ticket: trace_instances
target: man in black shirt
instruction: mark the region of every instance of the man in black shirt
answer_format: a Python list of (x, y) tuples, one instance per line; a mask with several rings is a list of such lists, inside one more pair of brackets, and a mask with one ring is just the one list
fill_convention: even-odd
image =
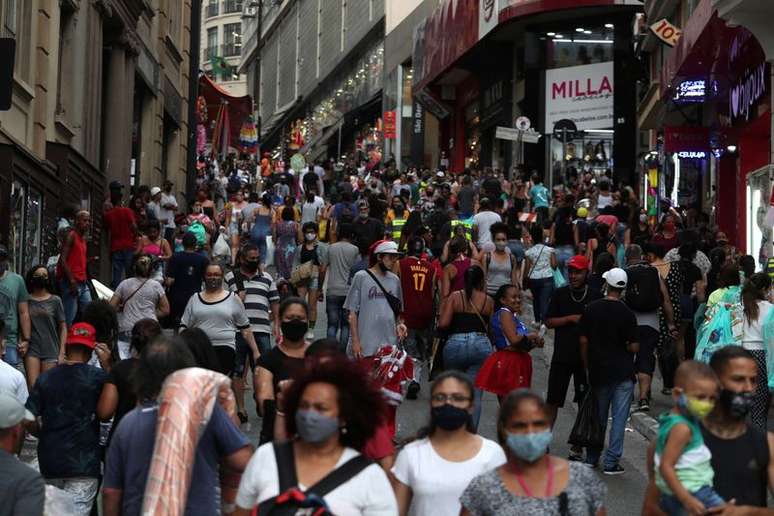
[[(581, 358), (588, 375), (590, 385), (598, 404), (600, 420), (603, 430), (607, 426), (608, 415), (612, 407), (612, 422), (609, 438), (609, 445), (605, 455), (603, 473), (607, 475), (623, 474), (624, 470), (619, 463), (623, 450), (625, 427), (629, 414), (634, 385), (635, 369), (634, 358), (639, 349), (637, 338), (637, 321), (635, 315), (621, 300), (621, 295), (627, 284), (627, 274), (623, 269), (613, 268), (604, 274), (606, 297), (591, 303), (585, 308), (579, 324)], [(602, 450), (588, 448), (586, 462), (593, 466), (597, 466)]]
[(369, 216), (369, 206), (368, 201), (362, 199), (357, 202), (358, 216), (353, 225), (353, 232), (358, 245), (362, 243), (368, 247), (374, 242), (385, 238), (385, 228), (383, 222)]
[[(573, 401), (580, 402), (583, 398), (587, 385), (586, 373), (581, 360), (578, 325), (586, 306), (590, 303), (602, 298), (601, 293), (589, 287), (587, 280), (589, 261), (585, 256), (577, 255), (568, 260), (569, 284), (554, 291), (550, 301), (546, 322), (547, 328), (555, 328), (554, 350), (550, 366), (546, 402), (551, 414), (552, 424), (555, 423), (558, 408), (563, 406), (571, 376), (574, 382), (575, 396)], [(570, 460), (582, 460), (582, 449), (574, 447), (570, 450)]]

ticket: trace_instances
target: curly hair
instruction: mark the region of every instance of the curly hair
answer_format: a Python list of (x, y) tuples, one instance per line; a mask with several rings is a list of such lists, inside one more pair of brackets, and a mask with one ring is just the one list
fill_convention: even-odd
[(365, 369), (357, 366), (347, 358), (327, 355), (324, 360), (307, 359), (304, 367), (295, 378), (285, 398), (286, 426), (288, 435), (297, 435), (295, 416), (303, 393), (311, 383), (326, 383), (336, 388), (338, 396), (339, 418), (346, 431), (342, 431), (339, 438), (342, 445), (358, 450), (362, 449), (365, 444), (374, 434), (378, 426), (383, 422), (386, 406), (383, 396), (378, 385), (370, 377)]

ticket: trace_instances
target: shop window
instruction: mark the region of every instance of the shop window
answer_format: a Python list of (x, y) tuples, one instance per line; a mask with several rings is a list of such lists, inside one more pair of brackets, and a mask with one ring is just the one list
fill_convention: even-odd
[(11, 208), (10, 212), (11, 218), (9, 230), (9, 246), (12, 251), (11, 266), (16, 272), (22, 274), (33, 265), (39, 262), (41, 250), (41, 238), (42, 196), (40, 192), (32, 188), (28, 188), (19, 181), (13, 181), (11, 191)]
[(231, 24), (225, 24), (223, 27), (223, 40), (224, 42), (222, 55), (226, 57), (239, 56), (241, 52), (242, 39), (241, 32), (241, 23), (235, 23)]

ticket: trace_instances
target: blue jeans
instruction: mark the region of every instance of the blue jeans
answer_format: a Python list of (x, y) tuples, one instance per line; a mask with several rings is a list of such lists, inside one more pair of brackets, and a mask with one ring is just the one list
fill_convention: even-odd
[[(457, 370), (466, 374), (473, 384), (483, 363), (492, 351), (492, 346), (487, 336), (482, 333), (472, 332), (470, 333), (458, 333), (450, 335), (443, 350), (443, 362), (445, 370)], [(482, 392), (479, 388), (474, 390), (474, 410), (472, 418), (474, 427), (477, 428), (480, 421)]]
[(551, 295), (554, 289), (554, 281), (552, 276), (548, 278), (538, 279), (529, 279), (529, 286), (533, 296), (533, 308), (534, 318), (536, 322), (543, 322), (547, 314)]
[[(603, 461), (604, 468), (611, 468), (617, 465), (622, 455), (626, 422), (629, 416), (630, 406), (634, 390), (635, 383), (629, 379), (615, 384), (596, 386), (592, 386), (593, 393), (597, 401), (600, 420), (603, 431), (607, 428), (608, 413), (612, 412), (612, 421), (607, 449)], [(595, 466), (599, 460), (602, 450), (588, 448), (586, 462)]]
[(562, 246), (557, 246), (556, 251), (557, 264), (559, 269), (562, 273), (565, 279), (569, 281), (568, 273), (567, 268), (567, 263), (574, 255), (574, 247), (570, 245), (566, 245)]
[[(708, 509), (725, 504), (725, 500), (716, 492), (712, 486), (706, 485), (691, 494), (696, 498)], [(686, 516), (687, 514), (681, 502), (673, 495), (661, 494), (660, 499), (660, 508), (670, 516)]]
[(64, 279), (60, 281), (60, 288), (61, 296), (65, 313), (65, 317), (68, 327), (72, 325), (78, 313), (79, 308), (82, 308), (91, 301), (91, 294), (87, 282), (81, 282), (76, 284), (76, 293), (71, 293), (68, 281)]
[(120, 282), (124, 279), (128, 271), (134, 255), (134, 251), (130, 249), (131, 250), (124, 250), (114, 251), (111, 255), (112, 268), (111, 289), (115, 290)]
[(20, 359), (16, 345), (11, 346), (11, 345), (6, 344), (5, 351), (2, 357), (3, 361), (16, 368), (20, 361)]
[[(237, 331), (235, 341), (235, 360), (234, 369), (232, 373), (232, 377), (241, 377), (244, 372), (246, 359), (249, 359), (251, 370), (255, 370), (255, 362), (249, 346), (240, 332)], [(262, 356), (271, 350), (271, 335), (264, 333), (253, 332), (253, 336), (259, 351)]]
[[(338, 340), (340, 349), (342, 352), (346, 353), (349, 337), (349, 333), (348, 310), (344, 309), (344, 303), (347, 296), (340, 296), (328, 295), (325, 297), (327, 320), (327, 338), (333, 339)], [(340, 329), (340, 334), (337, 339), (337, 335)]]

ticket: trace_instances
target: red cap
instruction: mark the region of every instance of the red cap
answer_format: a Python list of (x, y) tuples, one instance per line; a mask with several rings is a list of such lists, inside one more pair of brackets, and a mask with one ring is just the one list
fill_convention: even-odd
[(574, 255), (567, 263), (567, 267), (572, 268), (578, 270), (588, 270), (589, 266), (589, 261), (587, 257), (583, 255)]
[(66, 345), (83, 345), (91, 349), (96, 348), (96, 330), (91, 324), (82, 322), (74, 324), (70, 329), (66, 341)]

